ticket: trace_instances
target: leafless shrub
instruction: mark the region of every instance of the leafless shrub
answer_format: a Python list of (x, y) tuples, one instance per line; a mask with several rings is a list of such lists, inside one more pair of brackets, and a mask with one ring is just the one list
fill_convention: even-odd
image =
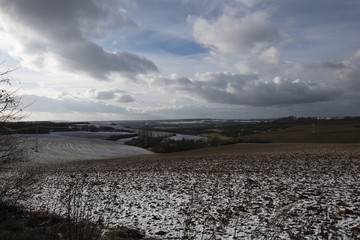
[(23, 116), (21, 106), (21, 98), (18, 94), (18, 89), (11, 89), (11, 73), (15, 70), (7, 70), (0, 73), (0, 153), (0, 170), (1, 174), (0, 197), (0, 201), (7, 201), (18, 202), (20, 198), (24, 195), (29, 184), (33, 183), (35, 176), (34, 171), (26, 171), (16, 164), (27, 159), (27, 150), (24, 138), (15, 137), (14, 135), (8, 135), (9, 129), (7, 129), (5, 123), (9, 121), (13, 121), (20, 120)]
[(67, 235), (68, 239), (94, 239), (99, 237), (101, 228), (103, 226), (98, 226), (91, 222), (89, 218), (90, 210), (92, 206), (86, 193), (86, 188), (88, 184), (88, 174), (80, 172), (70, 174), (68, 180), (65, 184), (60, 196), (60, 201), (62, 205), (65, 210), (65, 214), (67, 221)]
[(28, 153), (29, 150), (27, 142), (28, 140), (25, 138), (12, 135), (1, 135), (0, 133), (0, 168), (7, 168), (13, 164), (15, 164), (19, 162), (23, 162), (27, 161)]
[(15, 70), (7, 70), (5, 71), (0, 73), (0, 82), (1, 86), (0, 93), (0, 122), (3, 123), (8, 121), (12, 121), (21, 119), (23, 117), (21, 113), (22, 112), (21, 105), (21, 99), (19, 95), (18, 94), (19, 89), (15, 89), (15, 90), (11, 88), (11, 79), (10, 77), (11, 73)]

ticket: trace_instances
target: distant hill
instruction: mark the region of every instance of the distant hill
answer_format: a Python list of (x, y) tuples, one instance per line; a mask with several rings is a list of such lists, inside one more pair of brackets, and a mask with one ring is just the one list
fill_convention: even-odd
[(305, 119), (282, 121), (275, 121), (271, 123), (285, 126), (283, 128), (279, 128), (275, 130), (263, 132), (242, 137), (243, 141), (249, 141), (257, 139), (260, 139), (264, 141), (269, 141), (275, 143), (360, 143), (360, 118), (346, 118), (342, 119)]

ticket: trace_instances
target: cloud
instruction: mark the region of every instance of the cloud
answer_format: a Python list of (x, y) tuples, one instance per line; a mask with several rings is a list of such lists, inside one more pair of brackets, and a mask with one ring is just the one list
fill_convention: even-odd
[(264, 11), (257, 11), (242, 17), (238, 17), (224, 13), (219, 18), (214, 21), (209, 21), (201, 17), (195, 19), (193, 25), (193, 35), (197, 41), (206, 47), (225, 53), (238, 53), (244, 51), (257, 51), (281, 39), (280, 34), (275, 25), (271, 22), (268, 14)]
[(308, 71), (311, 71), (322, 74), (334, 79), (334, 83), (338, 88), (348, 92), (354, 91), (357, 92), (360, 90), (360, 48), (354, 54), (341, 61), (322, 61), (308, 66)]
[(125, 91), (118, 89), (107, 90), (103, 90), (89, 89), (86, 94), (86, 96), (90, 97), (91, 99), (102, 100), (115, 100), (118, 102), (122, 103), (126, 103), (135, 102), (135, 99), (129, 94)]
[(127, 113), (126, 108), (106, 104), (101, 102), (95, 102), (87, 100), (79, 100), (71, 98), (63, 98), (59, 99), (44, 97), (46, 96), (28, 95), (22, 95), (22, 102), (26, 105), (32, 103), (32, 104), (24, 110), (27, 112), (41, 112), (64, 113), (71, 113), (75, 112), (88, 113)]
[(314, 67), (319, 68), (331, 70), (341, 70), (346, 68), (345, 64), (344, 64), (341, 62), (323, 61), (325, 62), (321, 62), (315, 65), (317, 66)]
[(158, 80), (152, 79), (151, 83), (155, 83), (164, 87), (178, 91), (192, 97), (206, 102), (238, 105), (257, 106), (271, 106), (310, 103), (333, 100), (342, 93), (335, 88), (322, 83), (313, 83), (302, 81), (298, 79), (294, 80), (289, 80), (282, 77), (276, 77), (270, 81), (263, 80), (256, 75), (248, 75), (228, 73), (215, 73), (210, 72), (196, 75), (194, 80), (173, 74), (168, 77), (160, 77)]
[(110, 30), (117, 30), (124, 27), (136, 27), (135, 23), (124, 15), (124, 11), (119, 5), (120, 1), (106, 0), (108, 1), (66, 0), (61, 1), (53, 0), (0, 0), (0, 32), (2, 36), (2, 47), (9, 50), (10, 55), (20, 60), (22, 65), (35, 70), (50, 71), (57, 69), (74, 73), (83, 73), (100, 80), (109, 80), (110, 76), (116, 74), (128, 75), (158, 71), (157, 66), (151, 61), (143, 57), (127, 52), (108, 52), (91, 40), (103, 36)]
[(237, 2), (244, 5), (245, 6), (249, 8), (251, 8), (258, 4), (260, 1), (258, 0), (236, 0), (236, 2)]
[(344, 67), (339, 69), (338, 74), (339, 76), (342, 81), (341, 83), (345, 85), (350, 91), (353, 90), (357, 91), (360, 90), (360, 49), (358, 49), (356, 53), (349, 58), (348, 60), (344, 61), (343, 62)]
[(274, 47), (271, 47), (263, 51), (259, 57), (260, 60), (266, 63), (276, 65), (280, 64), (281, 60), (282, 60), (281, 55), (278, 49)]
[(135, 102), (135, 99), (130, 95), (127, 94), (123, 94), (118, 97), (118, 102), (125, 103)]
[(246, 61), (240, 61), (242, 62), (238, 62), (235, 66), (239, 73), (242, 74), (258, 74), (259, 72), (258, 70), (251, 66), (252, 64), (250, 62)]
[(99, 91), (98, 93), (97, 91), (96, 99), (103, 100), (107, 100), (116, 98), (115, 97), (115, 93), (112, 91)]

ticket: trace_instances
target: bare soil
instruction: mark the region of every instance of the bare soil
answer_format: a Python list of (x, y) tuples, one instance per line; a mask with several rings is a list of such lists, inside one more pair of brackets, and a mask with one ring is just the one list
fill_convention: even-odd
[[(358, 196), (360, 183), (359, 175), (360, 163), (360, 144), (340, 144), (273, 143), (269, 144), (239, 144), (171, 154), (157, 154), (114, 159), (71, 162), (56, 167), (56, 171), (51, 171), (41, 185), (34, 187), (32, 191), (37, 194), (30, 202), (41, 208), (46, 208), (49, 197), (53, 211), (57, 213), (67, 212), (61, 202), (61, 198), (53, 198), (78, 185), (82, 194), (77, 201), (84, 201), (88, 209), (84, 209), (92, 221), (102, 218), (105, 224), (111, 227), (126, 226), (134, 226), (145, 231), (146, 235), (160, 237), (160, 233), (166, 239), (210, 239), (212, 235), (219, 239), (301, 239), (356, 239), (360, 237), (360, 217)], [(64, 186), (60, 190), (57, 186)]]

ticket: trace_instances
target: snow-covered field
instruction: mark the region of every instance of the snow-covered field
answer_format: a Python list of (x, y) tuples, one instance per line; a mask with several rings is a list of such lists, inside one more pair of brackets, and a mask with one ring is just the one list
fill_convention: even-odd
[[(38, 135), (38, 152), (32, 151), (29, 158), (37, 162), (48, 163), (78, 160), (105, 159), (115, 158), (147, 154), (152, 154), (150, 151), (140, 148), (132, 146), (122, 145), (118, 142), (108, 141), (103, 139), (115, 133), (107, 132), (98, 133), (86, 132), (67, 132), (63, 133), (55, 133), (40, 135)], [(28, 140), (29, 147), (36, 149), (36, 136), (31, 135)]]
[[(103, 222), (107, 227), (128, 226), (144, 230), (148, 236), (154, 236), (166, 239), (293, 239), (358, 239), (360, 234), (360, 155), (356, 147), (337, 151), (331, 148), (278, 151), (258, 152), (222, 152), (218, 154), (158, 156), (154, 155), (115, 160), (70, 163), (47, 168), (40, 182), (32, 186), (32, 196), (22, 203), (40, 210), (89, 219), (95, 222)], [(79, 142), (75, 149), (82, 149)]]

